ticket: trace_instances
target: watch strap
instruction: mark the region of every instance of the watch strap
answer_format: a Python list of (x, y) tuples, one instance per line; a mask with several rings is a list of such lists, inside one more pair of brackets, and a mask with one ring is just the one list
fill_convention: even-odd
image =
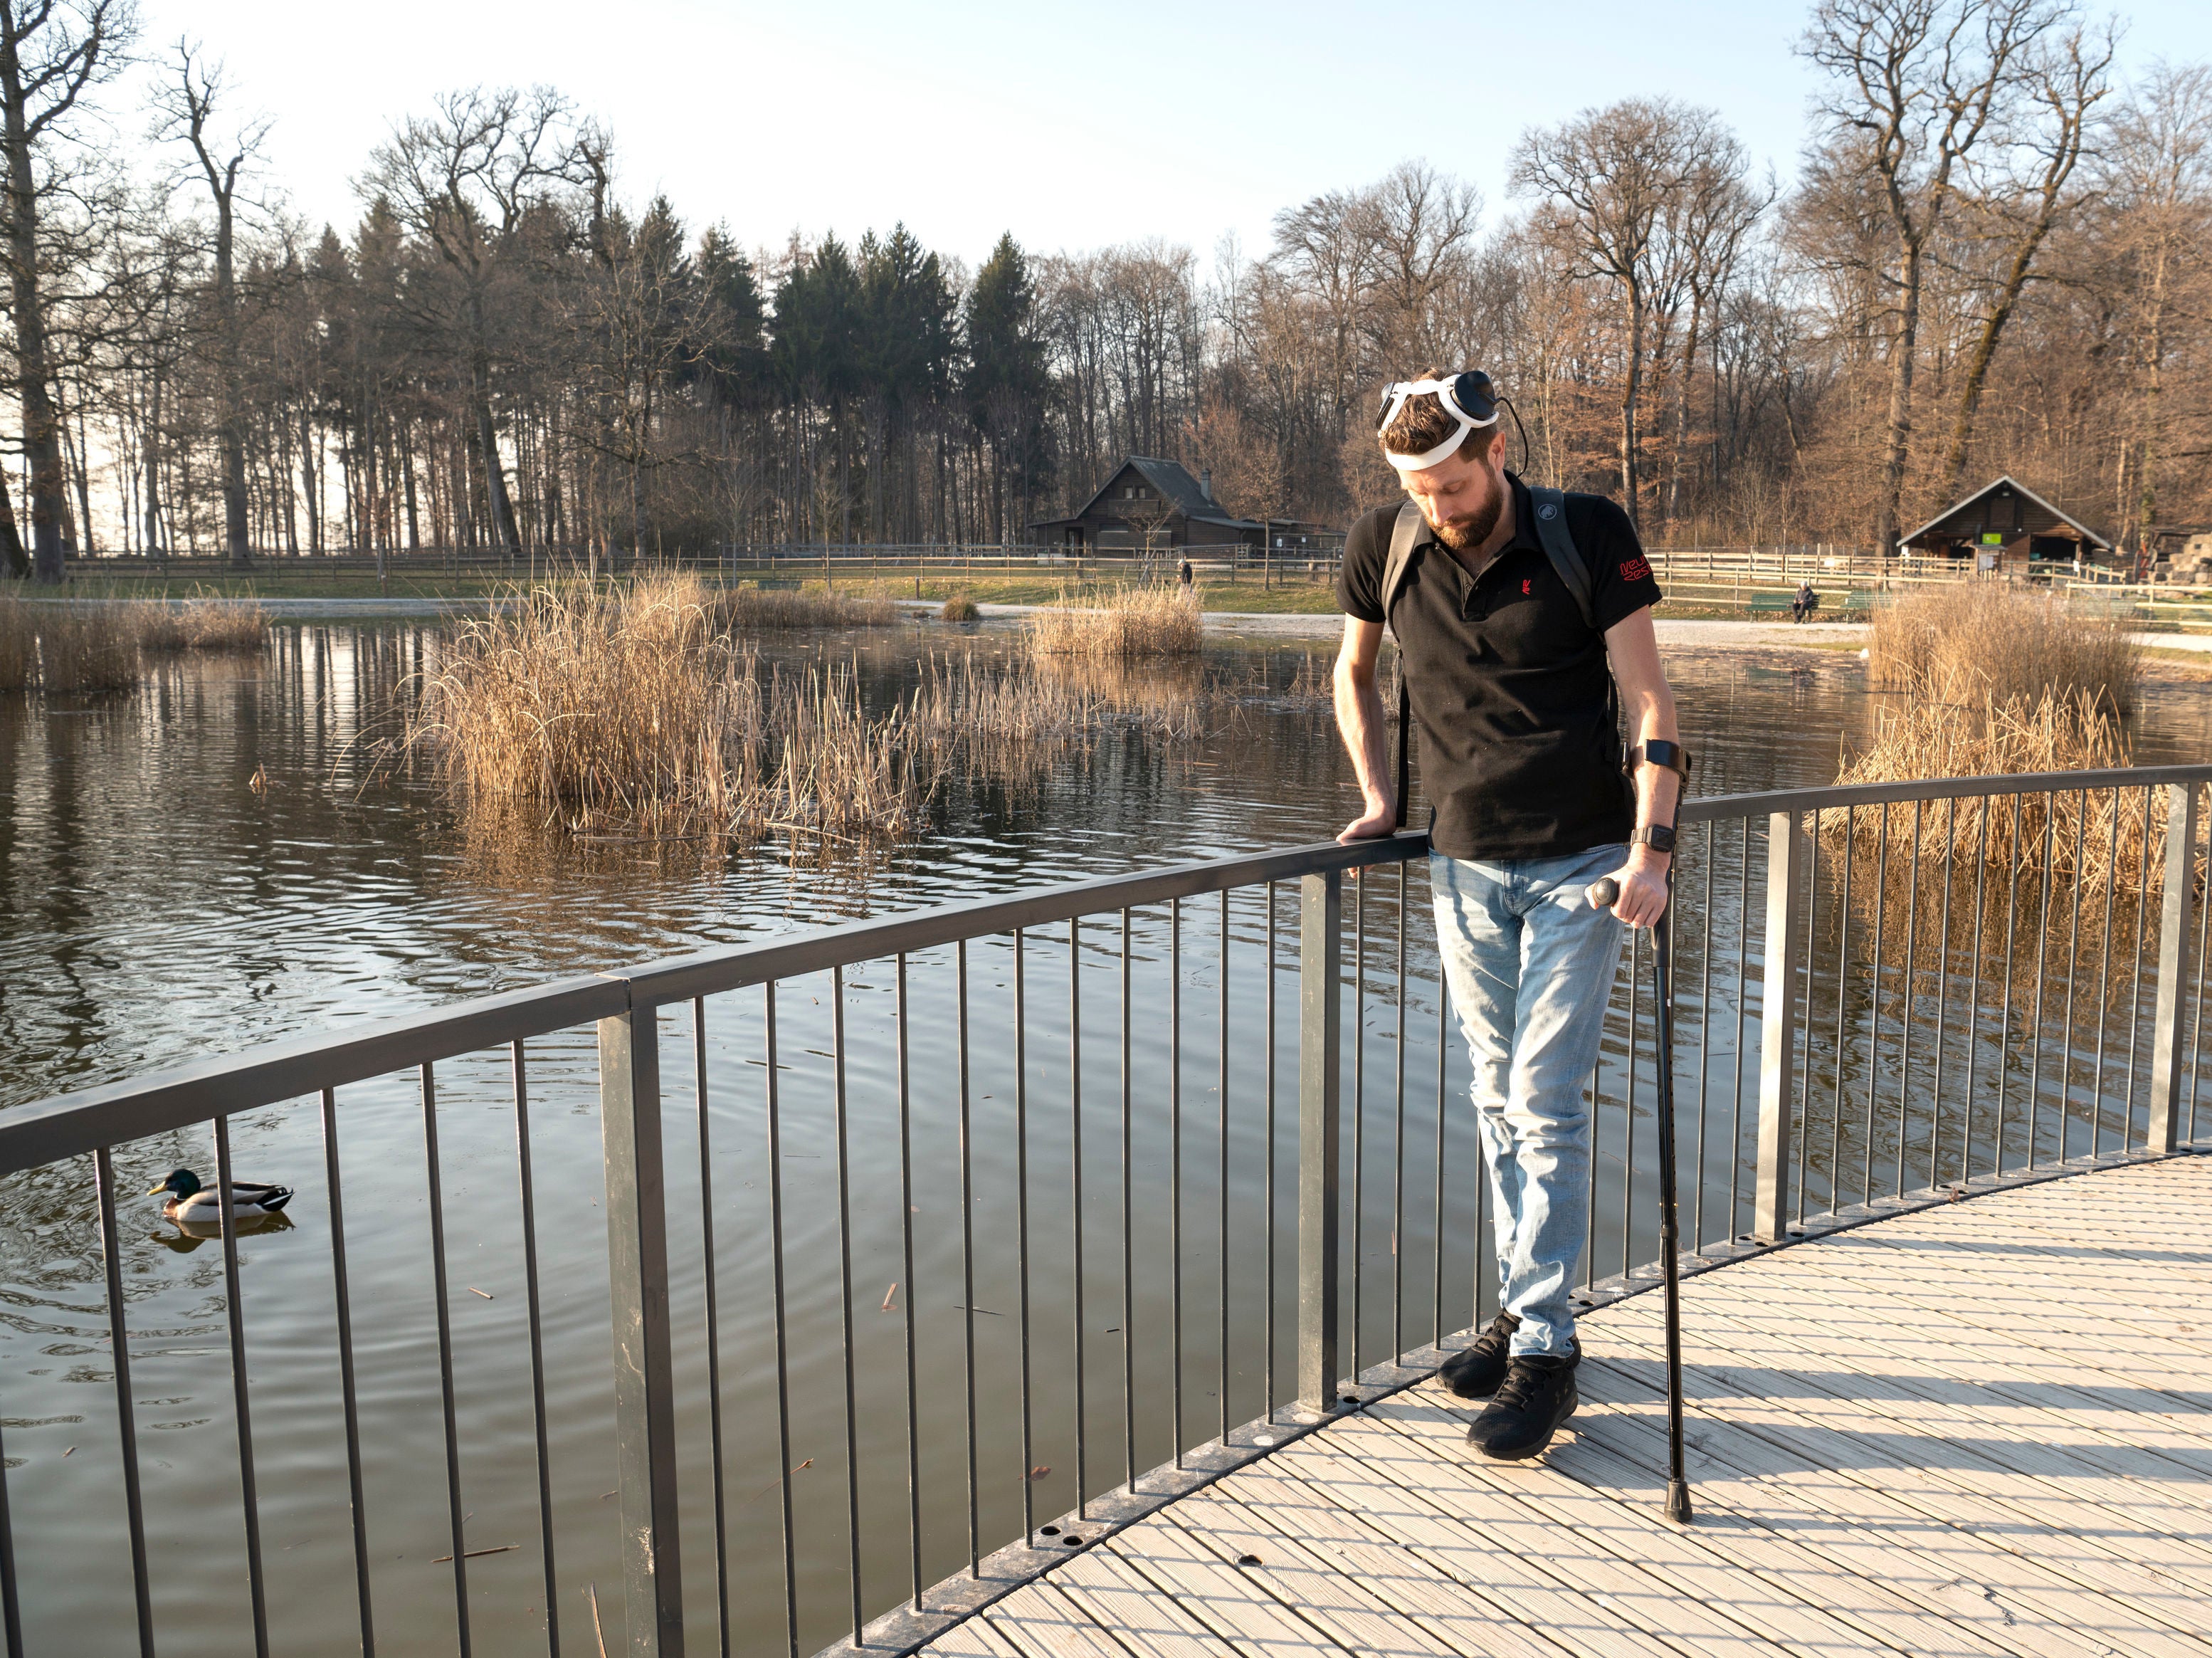
[(1654, 824), (1645, 826), (1636, 830), (1630, 838), (1631, 844), (1647, 844), (1656, 851), (1670, 854), (1675, 850), (1676, 832), (1672, 826)]

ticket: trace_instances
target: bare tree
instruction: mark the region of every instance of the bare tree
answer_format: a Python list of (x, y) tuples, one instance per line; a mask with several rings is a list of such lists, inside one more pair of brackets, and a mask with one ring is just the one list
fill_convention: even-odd
[(1361, 215), (1369, 250), (1367, 295), (1374, 342), (1386, 361), (1412, 372), (1414, 361), (1431, 358), (1438, 346), (1432, 305), (1465, 260), (1480, 216), (1481, 200), (1478, 191), (1418, 161), (1401, 163), (1360, 196)]
[(520, 540), (496, 433), (492, 401), (495, 290), (506, 263), (514, 257), (526, 217), (571, 181), (574, 167), (568, 101), (548, 88), (531, 91), (471, 89), (440, 97), (435, 117), (410, 119), (375, 150), (357, 189), (366, 199), (387, 199), (406, 228), (434, 249), (460, 285), (453, 320), (466, 372), (473, 436), (483, 472), (493, 538), (509, 555), (520, 554)]
[(0, 193), (16, 354), (32, 535), (32, 572), (40, 582), (58, 582), (62, 577), (63, 527), (69, 510), (43, 272), (42, 216), (58, 185), (58, 169), (50, 151), (88, 90), (115, 74), (135, 33), (136, 17), (128, 0), (0, 0)]
[(1833, 132), (1857, 139), (1851, 149), (1876, 176), (1895, 249), (1889, 350), (1890, 385), (1882, 468), (1872, 529), (1877, 550), (1887, 554), (1895, 541), (1912, 420), (1913, 381), (1929, 245), (1960, 186), (1960, 170), (1992, 125), (2005, 114), (2021, 82), (2023, 54), (2061, 17), (2062, 6), (2049, 0), (1821, 0), (1800, 51), (1837, 82), (1820, 110)]
[(241, 332), (235, 259), (237, 192), (242, 169), (258, 155), (268, 128), (265, 121), (252, 121), (219, 136), (216, 129), (217, 108), (228, 92), (222, 64), (210, 62), (190, 40), (179, 40), (174, 50), (175, 81), (156, 94), (157, 138), (186, 143), (208, 188), (215, 215), (212, 275), (219, 441), (227, 552), (231, 564), (242, 568), (252, 561), (246, 467), (246, 413), (241, 387)]
[(2062, 210), (2072, 203), (2067, 186), (2081, 157), (2097, 106), (2106, 95), (2114, 40), (2109, 26), (2100, 33), (2078, 24), (2059, 39), (2044, 40), (2027, 57), (2032, 66), (2026, 95), (2033, 113), (2010, 146), (2023, 154), (2027, 166), (1995, 168), (1978, 193), (2006, 231), (2002, 277), (1986, 303), (1968, 362), (1941, 478), (1940, 495), (1946, 500), (1955, 498), (1960, 490), (1982, 395), (2000, 341), (2035, 270), (2039, 256)]
[(1719, 125), (1717, 114), (1668, 100), (1634, 99), (1582, 114), (1554, 129), (1530, 131), (1515, 148), (1510, 177), (1516, 191), (1547, 198), (1552, 225), (1576, 253), (1573, 276), (1610, 282), (1620, 297), (1624, 328), (1618, 453), (1624, 506), (1634, 522), (1639, 514), (1639, 407), (1651, 306), (1660, 274), (1663, 227), (1668, 214), (1680, 211), (1692, 179)]

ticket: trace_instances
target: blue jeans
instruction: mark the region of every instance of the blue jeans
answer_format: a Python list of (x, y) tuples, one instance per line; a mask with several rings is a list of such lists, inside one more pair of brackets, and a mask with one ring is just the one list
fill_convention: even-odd
[(1626, 862), (1626, 846), (1613, 844), (1566, 856), (1502, 862), (1463, 861), (1431, 853), (1430, 866), (1440, 947), (1448, 987), (1474, 1064), (1471, 1094), (1488, 1169), (1501, 1307), (1522, 1320), (1510, 1343), (1513, 1355), (1565, 1355), (1572, 1350), (1575, 1314), (1569, 1296), (1589, 1228), (1592, 1113), (1585, 1090), (1595, 1064), (1624, 930), (1609, 911), (1589, 907), (1584, 889)]

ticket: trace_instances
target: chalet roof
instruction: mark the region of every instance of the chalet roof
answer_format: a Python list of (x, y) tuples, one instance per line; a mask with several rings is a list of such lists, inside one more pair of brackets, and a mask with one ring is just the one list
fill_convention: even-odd
[(1207, 497), (1196, 479), (1179, 463), (1170, 460), (1130, 455), (1108, 478), (1072, 518), (1081, 518), (1102, 501), (1124, 472), (1133, 466), (1172, 507), (1187, 519), (1240, 528), (1260, 528), (1259, 521), (1237, 518)]
[(1910, 544), (1955, 515), (1980, 503), (1984, 497), (2007, 487), (2078, 532), (2086, 541), (2107, 552), (2113, 546), (2108, 539), (2061, 509), (2008, 474), (2000, 477), (1969, 496), (1963, 498), (1899, 539)]

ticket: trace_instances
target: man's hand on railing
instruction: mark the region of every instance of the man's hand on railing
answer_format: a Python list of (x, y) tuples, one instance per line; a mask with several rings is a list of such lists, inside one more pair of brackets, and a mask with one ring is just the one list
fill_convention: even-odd
[(1363, 839), (1385, 838), (1395, 832), (1396, 815), (1395, 802), (1370, 800), (1364, 814), (1348, 824), (1336, 838), (1340, 844), (1347, 844)]

